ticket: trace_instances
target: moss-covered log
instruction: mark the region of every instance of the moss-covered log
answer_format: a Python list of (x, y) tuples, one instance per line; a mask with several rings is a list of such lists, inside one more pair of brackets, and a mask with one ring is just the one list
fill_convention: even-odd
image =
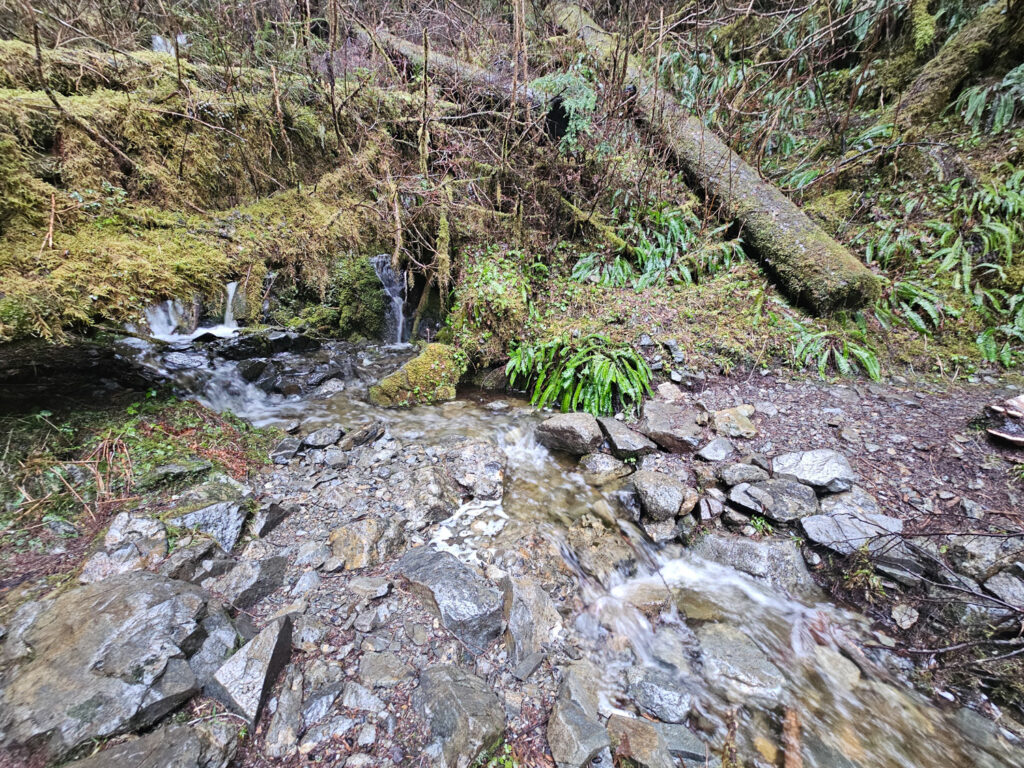
[[(699, 120), (689, 115), (670, 99), (655, 98), (655, 85), (636, 66), (628, 65), (626, 74), (637, 90), (635, 103), (639, 114), (651, 128), (659, 133), (679, 163), (709, 199), (721, 206), (723, 216), (739, 223), (743, 240), (756, 253), (765, 269), (773, 275), (782, 290), (794, 301), (817, 313), (828, 313), (842, 309), (855, 309), (871, 303), (879, 296), (879, 282), (855, 256), (816, 225), (776, 187), (764, 181), (757, 172)], [(562, 28), (580, 38), (595, 56), (606, 61), (614, 55), (616, 48), (614, 38), (605, 32), (576, 5), (557, 3), (549, 7), (551, 18)]]
[(903, 127), (933, 119), (943, 111), (967, 80), (983, 68), (1000, 46), (1012, 40), (1024, 21), (1019, 10), (1010, 15), (1005, 0), (997, 0), (984, 8), (944, 44), (937, 55), (927, 63), (904, 94), (899, 105), (899, 124)]

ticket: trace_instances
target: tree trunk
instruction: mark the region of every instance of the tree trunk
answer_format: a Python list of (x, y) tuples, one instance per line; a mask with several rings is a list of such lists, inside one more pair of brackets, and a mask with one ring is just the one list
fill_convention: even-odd
[[(660, 134), (678, 162), (708, 198), (721, 206), (722, 215), (739, 223), (742, 237), (791, 300), (819, 314), (867, 306), (879, 297), (880, 285), (872, 273), (848, 250), (816, 225), (776, 187), (763, 180), (757, 172), (699, 120), (689, 115), (671, 99), (661, 98), (655, 103), (655, 84), (632, 65), (627, 65), (626, 76), (637, 89), (635, 104), (639, 116), (656, 132)], [(597, 57), (607, 61), (615, 52), (615, 41), (576, 5), (556, 3), (548, 8), (552, 19), (566, 31), (579, 37)]]
[(1014, 17), (1008, 14), (1006, 0), (997, 0), (984, 8), (943, 45), (938, 54), (927, 63), (904, 94), (899, 105), (898, 124), (903, 128), (928, 121), (938, 116), (952, 100), (968, 78), (984, 67), (1001, 45), (1011, 38)]

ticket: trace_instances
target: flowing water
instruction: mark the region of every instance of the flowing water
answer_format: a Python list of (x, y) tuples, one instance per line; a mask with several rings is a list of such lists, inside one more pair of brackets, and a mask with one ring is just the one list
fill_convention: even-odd
[(234, 317), (234, 302), (238, 284), (236, 280), (225, 285), (225, 306), (221, 323), (211, 326), (192, 328), (194, 322), (182, 301), (175, 299), (165, 301), (147, 308), (144, 312), (150, 335), (156, 339), (167, 342), (180, 342), (189, 341), (205, 334), (223, 338), (232, 337), (238, 330), (238, 324)]
[(397, 274), (392, 267), (391, 258), (388, 254), (380, 254), (370, 259), (376, 274), (381, 282), (389, 302), (389, 306), (386, 321), (385, 339), (390, 342), (400, 343), (404, 340), (405, 330), (404, 308), (406, 297), (406, 287), (405, 282), (401, 275)]
[[(365, 384), (408, 358), (408, 344), (354, 349), (356, 379), (329, 397), (269, 395), (240, 379), (235, 362), (173, 369), (166, 353), (149, 359), (199, 400), (219, 410), (229, 409), (259, 425), (283, 425), (300, 419), (305, 429), (336, 421), (347, 427), (380, 418), (398, 441), (431, 443), (452, 436), (493, 439), (508, 458), (505, 496), (500, 502), (472, 502), (461, 507), (433, 536), (433, 544), (471, 563), (486, 563), (497, 549), (518, 540), (524, 533), (538, 533), (556, 543), (575, 570), (585, 605), (570, 629), (584, 654), (608, 673), (602, 708), (609, 714), (622, 705), (624, 693), (614, 682), (625, 671), (645, 665), (673, 677), (679, 689), (692, 698), (696, 721), (720, 744), (726, 733), (734, 732), (740, 755), (766, 766), (785, 716), (800, 723), (802, 765), (814, 768), (946, 768), (950, 766), (1010, 766), (1023, 764), (987, 729), (976, 727), (975, 715), (953, 708), (943, 712), (905, 682), (896, 658), (879, 650), (859, 651), (860, 646), (873, 640), (866, 619), (827, 602), (794, 598), (726, 565), (705, 561), (678, 545), (657, 549), (620, 513), (624, 501), (615, 493), (589, 487), (566, 458), (553, 455), (534, 440), (534, 427), (542, 417), (524, 402), (509, 397), (499, 402), (471, 392), (455, 402), (403, 410), (377, 409), (365, 401)], [(636, 572), (597, 578), (580, 566), (566, 536), (570, 525), (587, 512), (615, 521), (636, 552)], [(702, 661), (696, 637), (710, 621), (739, 633), (768, 659), (779, 684), (767, 691), (726, 658), (713, 664)]]

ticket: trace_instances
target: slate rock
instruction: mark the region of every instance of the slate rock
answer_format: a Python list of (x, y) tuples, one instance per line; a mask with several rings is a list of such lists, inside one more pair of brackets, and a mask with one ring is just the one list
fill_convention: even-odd
[(560, 696), (556, 700), (547, 722), (547, 739), (556, 768), (588, 768), (603, 753), (609, 751), (610, 741), (607, 731), (597, 720), (587, 715), (579, 704), (565, 697)]
[(398, 563), (397, 571), (411, 582), (418, 595), (437, 611), (444, 626), (455, 635), (474, 653), (481, 654), (502, 631), (503, 594), (489, 582), (449, 553), (440, 552), (428, 546), (414, 549), (405, 554)]
[[(301, 716), (303, 725), (308, 728), (324, 719), (331, 710), (338, 698), (343, 695), (345, 685), (340, 682), (333, 682), (322, 686), (311, 692), (309, 696), (302, 704)], [(364, 704), (359, 699), (362, 691), (366, 691), (368, 697), (376, 698), (365, 689), (357, 690), (353, 689), (350, 693), (350, 701), (356, 701), (360, 705)], [(361, 706), (353, 706), (357, 709), (364, 708)]]
[(280, 440), (270, 452), (269, 457), (273, 464), (278, 465), (287, 465), (297, 454), (302, 446), (301, 440), (297, 437), (289, 436)]
[(1024, 535), (991, 536), (960, 534), (947, 537), (947, 555), (956, 570), (978, 581), (987, 580), (1000, 571), (1017, 561), (1024, 562)]
[(828, 515), (845, 514), (860, 517), (867, 515), (876, 515), (881, 513), (876, 500), (861, 487), (855, 485), (848, 491), (828, 496), (821, 500), (821, 513)]
[(688, 766), (692, 763), (703, 768), (720, 768), (721, 762), (710, 745), (705, 742), (684, 724), (655, 723), (654, 726), (662, 737), (670, 754), (682, 760), (684, 765)]
[(343, 429), (338, 425), (329, 425), (313, 432), (306, 436), (302, 441), (303, 446), (313, 448), (325, 448), (337, 444), (342, 437), (344, 433)]
[(442, 463), (446, 473), (462, 491), (463, 495), (482, 500), (500, 500), (503, 495), (507, 456), (497, 445), (488, 440), (457, 438), (445, 443)]
[(635, 550), (621, 538), (617, 530), (609, 529), (602, 520), (592, 513), (584, 513), (570, 527), (567, 534), (567, 541), (571, 549), (576, 555), (583, 570), (606, 585), (620, 573), (631, 574), (636, 571), (637, 563)]
[(666, 450), (678, 453), (694, 451), (700, 444), (702, 429), (698, 421), (698, 414), (696, 410), (679, 405), (653, 400), (644, 403), (642, 418), (637, 427), (640, 432)]
[(428, 724), (432, 741), (426, 751), (436, 753), (447, 768), (469, 768), (480, 754), (492, 748), (501, 740), (505, 730), (505, 711), (498, 698), (484, 680), (458, 667), (452, 666), (434, 666), (421, 673), (419, 686), (413, 693), (413, 706)]
[(680, 723), (685, 721), (693, 708), (694, 700), (689, 686), (679, 671), (646, 666), (637, 666), (629, 669), (627, 675), (629, 695), (641, 711), (663, 722)]
[(215, 539), (224, 552), (230, 552), (237, 541), (248, 513), (247, 503), (252, 494), (251, 489), (225, 475), (218, 475), (211, 478), (205, 483), (182, 494), (177, 501), (174, 508), (165, 518), (171, 525), (195, 530), (208, 535)]
[(232, 654), (240, 638), (235, 626), (222, 606), (211, 603), (209, 607), (209, 614), (203, 619), (201, 624), (206, 636), (199, 649), (189, 660), (189, 664), (195, 676), (198, 685), (204, 687), (212, 680), (215, 673)]
[(709, 685), (718, 690), (732, 703), (771, 708), (780, 704), (784, 693), (786, 678), (748, 636), (731, 625), (720, 623), (712, 623), (698, 627), (696, 633), (701, 646), (702, 672)]
[(436, 523), (446, 519), (456, 512), (462, 501), (463, 491), (458, 485), (441, 467), (433, 466), (418, 467), (411, 476), (411, 490), (405, 501), (400, 501), (406, 518), (418, 529), (432, 523)]
[(579, 468), (583, 476), (584, 481), (590, 485), (597, 487), (606, 485), (628, 476), (633, 472), (632, 468), (624, 462), (610, 455), (602, 453), (585, 454), (580, 460)]
[(809, 600), (821, 599), (821, 593), (807, 569), (806, 564), (797, 544), (789, 538), (769, 537), (757, 540), (722, 532), (709, 532), (695, 541), (688, 550), (693, 554), (706, 560), (734, 568), (776, 588)]
[(817, 449), (809, 451), (785, 453), (774, 458), (772, 463), (773, 473), (777, 478), (792, 479), (821, 491), (836, 493), (850, 490), (857, 478), (845, 456), (831, 449)]
[(299, 737), (303, 730), (302, 709), (302, 700), (304, 679), (302, 669), (298, 664), (291, 664), (288, 668), (277, 701), (277, 707), (271, 719), (264, 741), (264, 754), (270, 759), (287, 759), (298, 751)]
[(757, 429), (750, 418), (755, 412), (754, 406), (746, 404), (717, 411), (713, 415), (713, 423), (715, 431), (721, 436), (730, 437), (753, 438), (758, 434)]
[(753, 464), (733, 463), (721, 467), (718, 471), (718, 476), (724, 484), (731, 487), (744, 483), (753, 484), (769, 480), (768, 473), (761, 468)]
[(0, 745), (9, 749), (30, 744), (48, 760), (57, 760), (72, 750), (90, 741), (150, 726), (196, 693), (199, 687), (186, 659), (196, 651), (204, 636), (200, 622), (207, 610), (207, 595), (198, 587), (144, 571), (132, 571), (62, 593), (56, 598), (23, 604), (10, 618), (0, 651), (4, 674), (0, 692)]
[(724, 437), (719, 436), (710, 441), (696, 453), (697, 457), (705, 461), (712, 462), (717, 462), (726, 460), (736, 451), (731, 441)]
[(404, 533), (396, 520), (386, 520), (372, 515), (341, 526), (330, 533), (329, 540), (333, 556), (344, 562), (344, 570), (349, 571), (375, 566), (389, 559), (401, 548), (405, 540)]
[(359, 669), (359, 676), (362, 681), (373, 688), (393, 688), (413, 675), (413, 668), (404, 662), (395, 654), (387, 652), (365, 652), (360, 660)]
[(801, 520), (801, 526), (809, 540), (843, 555), (852, 554), (866, 545), (870, 552), (876, 553), (891, 547), (894, 539), (903, 531), (903, 520), (876, 513), (854, 512), (839, 511), (832, 514), (812, 515)]
[(596, 419), (592, 415), (585, 413), (563, 413), (549, 418), (537, 426), (535, 434), (539, 443), (552, 450), (561, 451), (579, 456), (597, 451), (603, 442), (603, 434)]
[(342, 706), (351, 709), (379, 713), (385, 709), (385, 705), (380, 698), (358, 683), (351, 681), (345, 683), (341, 696)]
[(1011, 570), (1007, 569), (992, 576), (984, 582), (985, 589), (1020, 612), (1024, 612), (1024, 579), (1014, 574)]
[(287, 662), (291, 652), (291, 639), (292, 623), (290, 617), (286, 616), (269, 624), (254, 638), (241, 648), (222, 665), (207, 688), (207, 693), (220, 701), (252, 724), (258, 720), (267, 695), (278, 674)]
[(264, 537), (280, 524), (286, 518), (300, 509), (296, 505), (280, 503), (274, 500), (261, 505), (250, 521), (250, 529), (253, 535), (260, 537)]
[(193, 726), (181, 724), (171, 724), (165, 725), (144, 736), (116, 744), (86, 758), (66, 764), (64, 768), (226, 768), (233, 759), (237, 749), (239, 731), (238, 724), (227, 718), (201, 721)]
[(163, 523), (153, 518), (122, 512), (114, 518), (104, 538), (104, 548), (91, 556), (84, 565), (79, 576), (79, 582), (84, 584), (102, 580), (112, 575), (129, 571), (148, 569), (162, 561), (168, 551), (167, 531)]
[(658, 448), (656, 444), (648, 438), (615, 418), (607, 417), (597, 418), (600, 427), (606, 436), (614, 456), (619, 459), (634, 459), (644, 455), (657, 452)]
[(632, 480), (641, 502), (644, 513), (654, 521), (663, 521), (671, 519), (680, 514), (688, 514), (696, 505), (698, 498), (695, 490), (688, 487), (674, 478), (659, 472), (648, 470), (640, 470), (633, 475)]
[(251, 607), (282, 585), (288, 565), (288, 557), (276, 556), (260, 560), (242, 560), (233, 565), (227, 572), (220, 576), (203, 580), (201, 585), (236, 608), (243, 609)]
[(503, 585), (509, 597), (509, 608), (507, 632), (509, 638), (510, 658), (511, 665), (518, 665), (527, 658), (541, 652), (545, 645), (559, 641), (563, 628), (561, 617), (552, 599), (539, 583), (532, 579), (525, 578), (510, 579)]
[(374, 442), (384, 435), (387, 426), (380, 420), (375, 420), (364, 425), (344, 436), (338, 444), (339, 449), (347, 451), (366, 444)]
[(816, 494), (810, 487), (788, 479), (771, 479), (752, 484), (749, 495), (757, 500), (759, 508), (746, 507), (753, 511), (758, 512), (776, 522), (787, 523), (818, 513), (819, 507)]
[(606, 726), (615, 753), (629, 759), (635, 768), (675, 768), (675, 762), (661, 733), (652, 722), (644, 719), (613, 714), (607, 721)]

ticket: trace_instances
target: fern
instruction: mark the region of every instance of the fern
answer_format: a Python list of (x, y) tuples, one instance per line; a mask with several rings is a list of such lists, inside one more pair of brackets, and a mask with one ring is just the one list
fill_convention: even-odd
[(881, 380), (881, 366), (873, 350), (867, 345), (865, 333), (861, 329), (849, 332), (847, 339), (830, 330), (812, 331), (795, 319), (790, 319), (795, 331), (795, 344), (793, 352), (793, 360), (800, 367), (814, 367), (823, 378), (831, 369), (844, 376), (853, 374), (861, 370), (872, 380), (877, 381)]

